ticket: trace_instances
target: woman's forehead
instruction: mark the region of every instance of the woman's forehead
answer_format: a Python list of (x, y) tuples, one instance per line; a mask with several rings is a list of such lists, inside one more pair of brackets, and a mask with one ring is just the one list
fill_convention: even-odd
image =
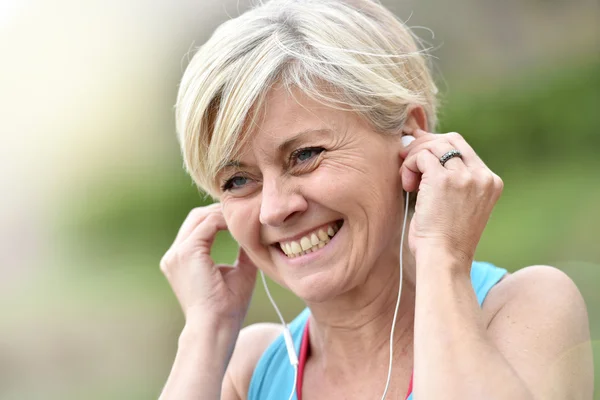
[(292, 151), (298, 146), (310, 144), (312, 140), (326, 138), (334, 141), (336, 137), (346, 133), (350, 129), (364, 124), (357, 114), (347, 109), (339, 109), (312, 98), (298, 88), (287, 89), (280, 84), (271, 88), (251, 111), (242, 131), (236, 142), (232, 157), (221, 164), (242, 169), (250, 164), (256, 165), (259, 160), (273, 161), (284, 153)]
[(260, 110), (251, 117), (245, 135), (245, 140), (256, 141), (262, 141), (279, 146), (283, 142), (310, 131), (329, 130), (336, 131), (348, 124), (355, 116), (347, 110), (338, 109), (310, 97), (298, 89), (287, 90), (279, 87), (269, 91)]

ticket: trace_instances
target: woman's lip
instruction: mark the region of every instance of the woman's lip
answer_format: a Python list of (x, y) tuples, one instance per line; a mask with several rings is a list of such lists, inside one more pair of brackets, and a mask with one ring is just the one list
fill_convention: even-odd
[(291, 265), (298, 265), (307, 264), (315, 260), (320, 257), (325, 256), (328, 252), (332, 251), (333, 247), (337, 244), (337, 239), (341, 232), (343, 231), (346, 224), (344, 220), (344, 222), (338, 231), (330, 240), (325, 246), (312, 252), (299, 256), (293, 258), (289, 257), (279, 249), (273, 249), (278, 253), (279, 257), (283, 258), (285, 262)]
[(307, 236), (312, 233), (337, 223), (338, 220), (333, 220), (321, 225), (314, 228), (312, 228), (301, 233), (297, 235), (288, 237), (287, 238), (283, 238), (273, 243), (271, 244), (278, 247), (280, 243), (285, 243), (293, 241), (298, 241), (303, 237)]

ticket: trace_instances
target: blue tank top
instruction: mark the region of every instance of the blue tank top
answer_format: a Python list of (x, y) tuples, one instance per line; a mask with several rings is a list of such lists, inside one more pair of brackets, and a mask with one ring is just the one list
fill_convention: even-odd
[[(249, 387), (248, 400), (285, 400), (289, 398), (294, 380), (294, 368), (290, 365), (284, 340), (281, 334), (265, 351), (259, 360), (253, 373)], [(485, 262), (474, 261), (472, 265), (470, 277), (479, 305), (481, 306), (490, 289), (506, 274), (506, 270)], [(307, 307), (295, 318), (289, 326), (293, 339), (297, 354), (299, 354), (304, 329), (307, 320), (310, 315), (310, 311)], [(407, 400), (412, 400), (412, 393)], [(297, 400), (297, 395), (292, 398)]]

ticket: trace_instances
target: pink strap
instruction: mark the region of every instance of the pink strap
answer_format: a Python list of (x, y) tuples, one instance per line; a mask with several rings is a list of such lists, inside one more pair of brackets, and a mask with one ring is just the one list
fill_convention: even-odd
[(297, 396), (298, 400), (302, 400), (302, 394), (303, 380), (304, 370), (310, 348), (309, 343), (309, 319), (307, 319), (303, 333), (300, 350), (299, 359), (298, 373), (297, 384)]

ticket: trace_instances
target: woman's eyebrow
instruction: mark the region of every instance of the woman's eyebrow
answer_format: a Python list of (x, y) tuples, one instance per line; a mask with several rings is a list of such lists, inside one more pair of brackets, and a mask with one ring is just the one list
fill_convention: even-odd
[[(289, 151), (290, 148), (292, 148), (306, 136), (317, 134), (324, 134), (330, 136), (335, 132), (328, 128), (321, 128), (319, 129), (308, 129), (298, 132), (278, 146), (277, 150), (281, 153)], [(247, 165), (242, 162), (238, 160), (228, 160), (219, 171), (219, 173), (229, 168), (242, 169), (247, 168)]]
[(289, 149), (294, 147), (300, 141), (306, 136), (316, 134), (323, 134), (330, 135), (334, 133), (331, 129), (325, 128), (321, 128), (319, 129), (309, 129), (298, 132), (278, 146), (278, 151), (281, 153), (289, 151)]
[(227, 172), (227, 171), (232, 169), (237, 171), (246, 168), (245, 164), (239, 161), (235, 160), (231, 160), (226, 163), (220, 168), (219, 169), (214, 176), (215, 176), (215, 180), (219, 180), (221, 176)]
[(245, 164), (239, 161), (235, 160), (229, 160), (222, 168), (222, 169), (229, 168), (245, 168), (246, 166)]

